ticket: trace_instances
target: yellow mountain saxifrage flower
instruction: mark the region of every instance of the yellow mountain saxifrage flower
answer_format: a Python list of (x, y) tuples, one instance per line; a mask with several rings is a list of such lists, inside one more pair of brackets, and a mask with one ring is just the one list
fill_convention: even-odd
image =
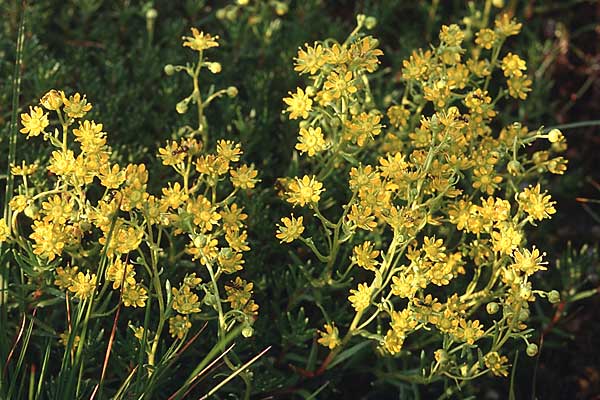
[(352, 261), (358, 265), (368, 270), (375, 270), (378, 263), (376, 260), (379, 255), (379, 250), (374, 250), (374, 244), (369, 241), (365, 241), (360, 245), (355, 246), (353, 249)]
[(357, 289), (351, 289), (350, 292), (351, 295), (348, 298), (356, 312), (360, 312), (363, 311), (370, 305), (372, 290), (366, 282), (359, 284)]
[(496, 40), (496, 36), (495, 32), (491, 29), (487, 28), (481, 28), (476, 34), (475, 43), (485, 49), (490, 50), (494, 45)]
[(545, 256), (545, 253), (540, 254), (540, 251), (534, 245), (533, 250), (525, 249), (518, 249), (514, 251), (513, 255), (514, 263), (510, 267), (516, 270), (525, 273), (528, 277), (538, 271), (547, 269), (546, 264), (548, 263), (543, 261), (542, 257)]
[(33, 108), (31, 106), (29, 114), (25, 113), (21, 114), (21, 122), (23, 126), (20, 130), (20, 132), (27, 135), (27, 138), (34, 136), (38, 136), (40, 133), (44, 132), (45, 128), (49, 125), (49, 121), (47, 116), (44, 112), (42, 108), (37, 106)]
[(242, 153), (241, 145), (230, 140), (218, 140), (217, 143), (216, 152), (219, 158), (223, 159), (228, 165), (230, 162), (234, 163), (239, 161)]
[(177, 316), (169, 318), (169, 332), (172, 338), (182, 339), (185, 337), (192, 325), (187, 316), (177, 315)]
[(341, 344), (341, 341), (339, 337), (339, 332), (337, 328), (334, 323), (330, 324), (325, 324), (324, 327), (325, 331), (318, 331), (321, 337), (317, 340), (319, 344), (329, 348), (331, 351)]
[(278, 227), (276, 236), (281, 242), (290, 243), (295, 240), (299, 238), (304, 231), (303, 220), (302, 216), (295, 218), (292, 213), (291, 217), (285, 217), (281, 218), (282, 225), (276, 225)]
[(531, 90), (532, 80), (528, 78), (528, 76), (524, 74), (524, 75), (517, 77), (515, 76), (508, 79), (507, 84), (509, 91), (509, 95), (514, 98), (518, 98), (524, 101), (527, 97), (527, 95)]
[(5, 219), (1, 217), (0, 222), (0, 243), (4, 242), (9, 238), (10, 234), (10, 230), (6, 223)]
[(133, 265), (128, 263), (123, 262), (120, 258), (116, 258), (108, 267), (106, 270), (106, 280), (113, 282), (112, 287), (115, 290), (121, 287), (121, 284), (125, 284), (127, 286), (132, 286), (136, 284), (135, 276), (136, 272)]
[(523, 76), (523, 71), (527, 71), (526, 62), (517, 55), (512, 53), (508, 53), (502, 60), (501, 67), (504, 73), (504, 76), (509, 77), (519, 77)]
[(323, 151), (327, 148), (327, 144), (324, 138), (322, 131), (320, 127), (314, 128), (309, 126), (308, 129), (302, 128), (300, 130), (300, 134), (298, 137), (298, 142), (295, 147), (298, 150), (302, 153), (307, 153), (309, 157), (312, 157), (319, 153)]
[(92, 109), (92, 105), (87, 102), (86, 96), (81, 96), (78, 92), (68, 98), (63, 94), (64, 110), (68, 117), (73, 118), (82, 118)]
[(505, 377), (508, 376), (508, 359), (506, 356), (502, 356), (496, 352), (490, 352), (484, 356), (484, 362), (487, 368), (489, 368), (492, 373), (496, 376), (501, 376)]
[(315, 44), (312, 46), (305, 44), (305, 50), (299, 47), (297, 58), (295, 58), (295, 65), (294, 70), (302, 74), (309, 73), (307, 74), (313, 75), (325, 64), (326, 60), (323, 48), (320, 44)]
[(162, 196), (160, 201), (161, 207), (165, 210), (175, 210), (188, 201), (189, 196), (185, 192), (179, 182), (176, 182), (173, 184), (169, 182), (167, 187), (162, 188)]
[(323, 86), (324, 90), (324, 98), (328, 101), (338, 99), (343, 96), (347, 96), (356, 93), (358, 89), (355, 85), (352, 72), (347, 71), (345, 72), (331, 72), (328, 76), (326, 81)]
[(46, 201), (42, 203), (42, 212), (44, 215), (43, 219), (47, 222), (53, 222), (60, 225), (65, 224), (73, 212), (73, 204), (71, 200), (66, 196), (54, 195)]
[(85, 300), (91, 296), (92, 296), (95, 290), (96, 282), (96, 274), (90, 274), (89, 270), (85, 275), (83, 272), (78, 272), (73, 278), (71, 282), (71, 286), (67, 287), (69, 291), (74, 293), (76, 297), (82, 300)]
[(197, 28), (191, 27), (192, 37), (187, 36), (183, 36), (182, 39), (184, 42), (182, 47), (188, 47), (196, 51), (201, 52), (204, 50), (214, 47), (218, 47), (219, 45), (217, 41), (220, 37), (218, 35), (214, 37), (207, 33), (200, 31)]
[(301, 179), (297, 178), (289, 184), (287, 195), (288, 196), (287, 201), (295, 205), (303, 206), (312, 203), (317, 203), (320, 198), (320, 194), (325, 190), (322, 183), (316, 180), (315, 176), (310, 177), (306, 175)]
[(184, 284), (180, 289), (174, 288), (171, 289), (173, 298), (172, 308), (176, 311), (181, 314), (191, 314), (200, 312), (200, 304), (198, 295), (191, 291), (190, 287)]
[(221, 219), (221, 215), (217, 212), (217, 208), (205, 197), (199, 194), (195, 199), (187, 203), (186, 211), (194, 216), (193, 219), (194, 224), (204, 233), (212, 231), (213, 226), (217, 225), (219, 220)]
[(239, 207), (236, 203), (230, 204), (232, 205), (227, 205), (219, 212), (222, 218), (223, 229), (228, 232), (235, 232), (239, 230), (244, 227), (244, 224), (249, 215), (243, 213), (243, 207)]
[(122, 298), (123, 304), (127, 307), (135, 307), (133, 308), (141, 307), (145, 307), (146, 301), (148, 297), (146, 289), (138, 283), (134, 285), (126, 285), (123, 287)]
[(288, 105), (286, 111), (289, 112), (289, 119), (294, 119), (301, 118), (306, 119), (312, 109), (313, 100), (309, 96), (303, 89), (298, 87), (296, 93), (288, 92), (290, 96), (283, 99), (283, 102)]
[(48, 110), (53, 111), (60, 109), (63, 104), (63, 98), (64, 94), (54, 89), (52, 89), (45, 94), (40, 100), (40, 104)]
[(244, 164), (236, 169), (231, 169), (230, 172), (231, 177), (231, 181), (234, 187), (241, 189), (251, 189), (260, 181), (256, 178), (258, 173), (253, 166), (249, 166)]
[(554, 206), (556, 202), (551, 200), (551, 196), (545, 191), (541, 194), (541, 189), (538, 183), (535, 187), (531, 186), (523, 190), (523, 192), (519, 193), (518, 198), (519, 203), (524, 211), (534, 220), (541, 220), (545, 218), (549, 218), (553, 214), (557, 212)]
[(353, 203), (350, 213), (348, 213), (348, 220), (354, 228), (362, 229), (367, 231), (371, 231), (377, 227), (377, 223), (371, 207), (354, 204)]

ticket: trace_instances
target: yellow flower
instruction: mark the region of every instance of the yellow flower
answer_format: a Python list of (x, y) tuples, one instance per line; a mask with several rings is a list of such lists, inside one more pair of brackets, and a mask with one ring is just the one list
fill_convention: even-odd
[(496, 352), (490, 352), (484, 356), (484, 362), (486, 367), (496, 376), (504, 376), (504, 377), (508, 376), (508, 359), (506, 356), (502, 356)]
[(386, 334), (383, 340), (383, 347), (386, 351), (392, 355), (398, 354), (401, 350), (405, 339), (404, 335), (393, 330), (394, 329), (389, 329)]
[[(114, 262), (110, 264), (106, 271), (106, 279), (113, 282), (112, 289), (118, 289), (123, 282), (127, 286), (133, 286), (136, 284), (135, 275), (136, 273), (133, 265), (124, 262), (118, 257)], [(125, 277), (123, 276), (125, 273)]]
[(102, 185), (109, 189), (118, 189), (123, 182), (126, 180), (125, 171), (121, 170), (118, 164), (113, 164), (112, 168), (109, 164), (105, 164), (100, 167), (99, 172), (99, 178)]
[(283, 102), (288, 105), (286, 111), (290, 113), (289, 116), (290, 119), (296, 119), (300, 117), (306, 119), (308, 115), (312, 108), (312, 104), (313, 102), (308, 95), (303, 89), (298, 87), (296, 93), (288, 92), (291, 97), (287, 97), (283, 99)]
[(96, 280), (96, 275), (94, 274), (90, 275), (89, 271), (85, 274), (82, 272), (78, 272), (74, 277), (68, 289), (72, 292), (80, 299), (84, 300), (91, 296), (95, 290)]
[(30, 114), (25, 113), (21, 114), (21, 121), (23, 128), (19, 131), (24, 134), (27, 134), (27, 138), (33, 136), (37, 136), (44, 131), (44, 130), (49, 124), (47, 114), (44, 113), (42, 108), (37, 106), (33, 108), (30, 106)]
[(556, 213), (555, 202), (551, 201), (551, 197), (545, 190), (542, 194), (539, 183), (534, 187), (530, 186), (518, 195), (518, 201), (524, 211), (534, 220), (541, 220), (545, 218), (549, 218), (552, 214)]
[(217, 258), (219, 265), (224, 273), (230, 274), (243, 269), (243, 265), (245, 262), (242, 258), (242, 254), (238, 252), (232, 251), (230, 247), (220, 248)]
[(318, 343), (332, 350), (341, 344), (341, 341), (339, 337), (339, 332), (335, 324), (331, 323), (332, 324), (325, 324), (324, 326), (325, 332), (321, 331), (318, 331), (321, 337), (318, 339)]
[(34, 254), (39, 255), (51, 261), (57, 256), (61, 254), (65, 246), (67, 239), (63, 230), (60, 225), (44, 221), (36, 220), (32, 227), (33, 231), (29, 237), (34, 240), (33, 250)]
[(338, 99), (343, 96), (345, 96), (356, 93), (357, 89), (353, 82), (353, 76), (351, 71), (336, 73), (338, 72), (331, 72), (328, 76), (326, 81), (323, 87), (326, 91), (324, 95), (326, 100), (330, 101), (334, 99)]
[(214, 225), (217, 225), (219, 220), (221, 219), (221, 215), (216, 210), (216, 208), (208, 199), (201, 195), (200, 194), (197, 198), (187, 203), (187, 212), (193, 215), (193, 222), (204, 232), (208, 232), (212, 230)]
[(5, 219), (1, 217), (0, 222), (0, 243), (4, 242), (9, 238), (10, 234), (10, 230), (6, 223)]
[(524, 101), (527, 97), (527, 93), (531, 91), (531, 86), (532, 82), (527, 75), (523, 74), (522, 76), (515, 76), (510, 78), (507, 82), (508, 87), (509, 91), (509, 95), (514, 98), (518, 98)]
[(145, 303), (148, 297), (146, 289), (139, 284), (134, 285), (125, 285), (123, 289), (122, 299), (123, 303), (126, 307), (135, 307), (133, 308), (141, 307), (145, 307)]
[(377, 262), (376, 259), (379, 255), (379, 251), (373, 249), (374, 244), (369, 241), (366, 241), (360, 245), (354, 246), (353, 251), (352, 262), (368, 270), (375, 270)]
[(69, 288), (73, 283), (73, 281), (78, 272), (79, 268), (78, 266), (68, 266), (64, 268), (60, 267), (56, 268), (56, 278), (54, 282), (54, 285), (58, 286), (61, 290), (65, 290)]
[(190, 290), (189, 286), (183, 285), (180, 289), (172, 288), (173, 301), (172, 306), (173, 309), (181, 314), (200, 313), (200, 304), (198, 296)]
[(487, 49), (491, 49), (496, 39), (496, 36), (494, 31), (488, 28), (481, 28), (476, 34), (475, 43), (483, 48)]
[(235, 202), (229, 206), (225, 206), (223, 210), (220, 211), (223, 226), (226, 231), (239, 231), (244, 225), (244, 221), (247, 219), (248, 215), (243, 212), (243, 208), (239, 207)]
[(162, 160), (163, 165), (167, 165), (168, 166), (183, 163), (187, 155), (187, 152), (184, 147), (180, 146), (177, 142), (174, 141), (166, 143), (165, 147), (159, 148), (159, 156)]
[(163, 208), (168, 209), (176, 209), (188, 200), (188, 196), (183, 190), (179, 182), (175, 182), (172, 186), (169, 181), (167, 188), (163, 188), (162, 191), (163, 196), (161, 199), (161, 204)]
[(406, 125), (407, 121), (410, 116), (410, 111), (401, 105), (393, 105), (388, 108), (387, 113), (388, 119), (389, 117), (390, 122), (395, 128), (399, 128)]
[(169, 332), (172, 338), (183, 339), (191, 327), (192, 325), (187, 316), (176, 315), (178, 316), (169, 318)]
[(464, 38), (464, 33), (457, 24), (452, 24), (449, 26), (443, 25), (439, 34), (439, 37), (442, 42), (449, 46), (460, 46)]
[(356, 290), (351, 288), (350, 292), (351, 294), (348, 298), (356, 312), (360, 312), (365, 310), (370, 304), (371, 298), (371, 289), (367, 283), (361, 283)]
[(253, 291), (253, 282), (248, 282), (238, 276), (230, 285), (225, 285), (225, 289), (227, 296), (226, 301), (230, 303), (232, 308), (240, 310), (247, 306), (251, 302), (251, 298)]
[(521, 23), (517, 23), (515, 19), (511, 19), (510, 15), (507, 13), (503, 13), (496, 18), (495, 23), (495, 31), (499, 36), (505, 37), (519, 34), (522, 24)]
[(544, 265), (548, 263), (541, 260), (545, 253), (541, 254), (539, 250), (534, 246), (532, 252), (528, 249), (519, 249), (515, 250), (513, 254), (514, 263), (510, 267), (523, 272), (528, 276), (529, 276), (540, 270), (545, 270), (548, 268)]
[(299, 238), (304, 231), (303, 221), (303, 217), (295, 218), (293, 213), (290, 218), (286, 217), (281, 218), (281, 222), (283, 223), (283, 226), (278, 224), (277, 227), (278, 227), (276, 237), (282, 242), (290, 243), (295, 240)]
[(502, 60), (501, 67), (506, 77), (519, 77), (523, 76), (523, 71), (527, 70), (525, 61), (523, 60), (517, 55), (509, 52)]
[(105, 133), (102, 132), (103, 124), (97, 124), (93, 121), (86, 121), (88, 120), (79, 123), (79, 128), (73, 129), (73, 133), (75, 137), (75, 140), (81, 144), (81, 149), (84, 153), (91, 154), (97, 154), (103, 149), (106, 143)]
[(52, 152), (52, 156), (48, 168), (49, 171), (59, 176), (65, 177), (71, 174), (75, 169), (75, 159), (74, 154), (72, 150), (58, 150)]
[(69, 97), (70, 98), (63, 97), (64, 106), (64, 110), (70, 118), (82, 118), (88, 112), (92, 109), (92, 105), (87, 103), (87, 100), (85, 95), (82, 97), (79, 93), (75, 93), (75, 94)]
[(353, 204), (347, 218), (351, 223), (353, 227), (369, 231), (372, 231), (376, 226), (377, 228), (377, 223), (373, 214), (372, 208), (368, 206), (364, 206)]
[(193, 239), (192, 245), (188, 247), (187, 252), (192, 255), (194, 260), (200, 260), (201, 265), (211, 265), (213, 261), (218, 255), (218, 240), (210, 236), (206, 235), (200, 234)]
[(305, 43), (306, 51), (299, 47), (297, 59), (295, 59), (296, 63), (294, 70), (299, 72), (301, 74), (308, 73), (312, 75), (316, 73), (325, 63), (325, 59), (323, 49), (321, 45), (315, 43), (312, 47)]
[(71, 215), (73, 211), (73, 206), (71, 202), (67, 199), (58, 195), (55, 195), (46, 201), (42, 203), (42, 207), (45, 215), (43, 219), (47, 222), (53, 222), (57, 224), (65, 224), (67, 220)]
[(315, 128), (309, 127), (308, 129), (302, 128), (300, 130), (300, 134), (298, 137), (298, 142), (295, 147), (298, 150), (302, 153), (308, 153), (308, 156), (311, 157), (327, 148), (327, 145), (324, 138), (320, 127)]
[(200, 52), (207, 49), (214, 47), (218, 47), (219, 45), (217, 41), (219, 38), (219, 36), (214, 36), (214, 37), (209, 34), (205, 34), (197, 29), (193, 27), (191, 29), (193, 37), (183, 36), (182, 39), (184, 40), (183, 47), (189, 47), (192, 49)]
[(41, 105), (49, 110), (57, 110), (64, 104), (62, 99), (64, 95), (60, 92), (54, 89), (52, 89), (45, 94), (40, 100)]
[(26, 176), (34, 174), (37, 170), (39, 166), (37, 162), (33, 164), (26, 165), (24, 161), (23, 161), (21, 166), (16, 165), (12, 165), (11, 168), (11, 174), (17, 176)]
[(237, 162), (240, 160), (240, 156), (242, 152), (240, 144), (229, 140), (219, 140), (217, 143), (217, 155), (227, 163), (232, 162)]
[(362, 113), (354, 117), (349, 121), (346, 122), (346, 130), (343, 138), (357, 144), (362, 147), (367, 140), (371, 140), (376, 136), (380, 134), (383, 126), (380, 124), (381, 116), (375, 113), (370, 113), (362, 112)]
[(254, 188), (256, 184), (260, 180), (256, 179), (258, 173), (253, 167), (244, 164), (238, 168), (230, 171), (231, 181), (234, 187), (241, 189), (250, 189)]
[(308, 203), (317, 203), (320, 199), (320, 194), (324, 191), (322, 183), (316, 180), (315, 176), (310, 177), (306, 175), (301, 179), (297, 178), (289, 184), (287, 196), (288, 195), (287, 201), (295, 205), (303, 206)]

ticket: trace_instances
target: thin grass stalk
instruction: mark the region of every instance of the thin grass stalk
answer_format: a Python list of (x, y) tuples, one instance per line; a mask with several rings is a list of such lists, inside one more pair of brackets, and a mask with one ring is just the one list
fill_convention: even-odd
[[(16, 158), (17, 124), (18, 107), (20, 94), (23, 53), (25, 34), (24, 36), (25, 21), (27, 2), (22, 0), (21, 16), (17, 35), (16, 54), (13, 72), (12, 87), (12, 108), (11, 119), (8, 130), (9, 143), (6, 175), (7, 183), (5, 189), (3, 216), (6, 221), (10, 221), (11, 212), (8, 205), (11, 199), (14, 188), (14, 178), (11, 173), (10, 169)], [(5, 327), (8, 326), (8, 310), (4, 300), (7, 296), (5, 294), (8, 289), (9, 273), (9, 266), (6, 264), (0, 267), (0, 325)], [(6, 335), (2, 335), (2, 339), (0, 339), (0, 356), (6, 354), (6, 349), (8, 349), (8, 342)], [(0, 394), (4, 392), (5, 379), (0, 379)], [(5, 373), (9, 360), (8, 358), (3, 367), (3, 373)], [(4, 244), (0, 244), (0, 253), (4, 252), (3, 251)]]

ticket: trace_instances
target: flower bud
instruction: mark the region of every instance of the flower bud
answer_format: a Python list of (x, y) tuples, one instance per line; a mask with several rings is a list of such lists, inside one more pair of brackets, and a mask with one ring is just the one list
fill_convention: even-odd
[(237, 96), (238, 94), (238, 89), (234, 86), (229, 86), (226, 90), (226, 94), (230, 97), (232, 98)]
[(38, 211), (39, 211), (38, 207), (33, 204), (29, 204), (24, 210), (24, 214), (29, 218), (32, 219), (36, 219), (38, 216)]
[(553, 290), (549, 292), (547, 296), (548, 297), (548, 301), (552, 304), (556, 304), (556, 303), (560, 302), (560, 294), (557, 290)]
[(522, 322), (528, 320), (530, 315), (530, 313), (528, 309), (524, 308), (519, 311), (518, 320)]
[(491, 302), (486, 305), (486, 310), (488, 313), (488, 314), (492, 315), (498, 312), (499, 309), (499, 305), (495, 302)]
[(253, 329), (251, 326), (247, 326), (243, 328), (241, 334), (246, 338), (248, 338), (252, 336), (253, 334)]
[(164, 66), (164, 70), (165, 74), (169, 76), (173, 75), (176, 71), (175, 67), (173, 65), (169, 64), (168, 64)]
[(536, 344), (532, 343), (531, 343), (527, 346), (526, 350), (526, 354), (530, 357), (534, 357), (538, 352), (538, 347)]
[(288, 4), (281, 2), (277, 2), (275, 5), (275, 11), (278, 16), (282, 16), (288, 13), (289, 8)]
[(305, 88), (305, 94), (309, 96), (310, 97), (314, 96), (316, 93), (316, 88), (314, 86), (310, 85)]
[(222, 68), (221, 64), (217, 62), (210, 62), (212, 63), (208, 63), (208, 68), (213, 74), (217, 74), (221, 72)]
[(225, 19), (227, 10), (223, 8), (222, 8), (216, 11), (216, 18), (220, 20), (221, 20)]
[(183, 100), (178, 103), (177, 102), (176, 109), (177, 113), (182, 114), (186, 113), (188, 108), (188, 102), (187, 100)]
[(366, 17), (366, 15), (362, 14), (358, 14), (356, 17), (357, 24), (361, 26), (364, 24)]
[(53, 89), (45, 94), (41, 99), (40, 102), (42, 106), (49, 110), (58, 110), (62, 106), (63, 102), (61, 94), (57, 90)]
[(146, 15), (146, 19), (149, 20), (153, 20), (157, 18), (158, 14), (157, 10), (153, 8), (151, 8), (147, 10)]
[(377, 20), (375, 17), (369, 16), (365, 19), (365, 25), (366, 29), (370, 30), (374, 28), (377, 24)]
[(507, 170), (510, 174), (514, 176), (519, 175), (522, 171), (522, 166), (520, 162), (516, 160), (511, 160), (507, 165)]
[(563, 137), (564, 137), (561, 131), (557, 129), (553, 129), (548, 132), (548, 140), (552, 143), (556, 143), (562, 141)]
[(504, 4), (504, 0), (492, 0), (492, 5), (497, 8), (503, 8), (505, 3)]

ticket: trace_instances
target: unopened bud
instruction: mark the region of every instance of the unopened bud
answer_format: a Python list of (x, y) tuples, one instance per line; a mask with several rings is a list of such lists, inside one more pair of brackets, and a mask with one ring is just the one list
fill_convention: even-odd
[(58, 110), (62, 106), (63, 102), (61, 94), (57, 90), (53, 89), (45, 94), (41, 99), (40, 102), (42, 106), (49, 110)]
[(538, 347), (536, 344), (532, 343), (531, 343), (527, 346), (526, 350), (526, 354), (530, 357), (534, 357), (538, 352)]
[(157, 18), (158, 14), (157, 10), (153, 8), (150, 8), (146, 13), (146, 19), (151, 20), (153, 20)]
[(173, 65), (169, 64), (168, 64), (164, 66), (164, 70), (165, 74), (169, 76), (173, 75), (176, 71), (175, 67)]
[(217, 74), (221, 72), (222, 68), (221, 64), (217, 62), (210, 62), (212, 63), (208, 63), (208, 68), (213, 74)]
[(548, 132), (548, 140), (552, 143), (556, 143), (562, 141), (563, 137), (564, 137), (562, 133), (559, 129), (553, 129)]
[(374, 28), (377, 24), (377, 19), (374, 17), (370, 16), (365, 19), (365, 25), (366, 29), (370, 30)]
[(226, 94), (230, 97), (232, 98), (237, 96), (238, 94), (238, 89), (234, 86), (229, 86), (226, 90)]
[(553, 290), (549, 292), (547, 298), (548, 296), (548, 300), (551, 304), (555, 304), (559, 302), (560, 302), (560, 294), (557, 290)]
[(520, 162), (516, 160), (511, 160), (507, 165), (507, 170), (510, 174), (514, 176), (519, 175), (522, 171), (522, 166)]
[(179, 114), (183, 114), (187, 112), (188, 106), (188, 102), (187, 100), (183, 100), (176, 104), (176, 110)]
[(488, 313), (488, 314), (492, 315), (498, 312), (499, 309), (499, 305), (495, 302), (491, 302), (486, 305), (486, 310)]

